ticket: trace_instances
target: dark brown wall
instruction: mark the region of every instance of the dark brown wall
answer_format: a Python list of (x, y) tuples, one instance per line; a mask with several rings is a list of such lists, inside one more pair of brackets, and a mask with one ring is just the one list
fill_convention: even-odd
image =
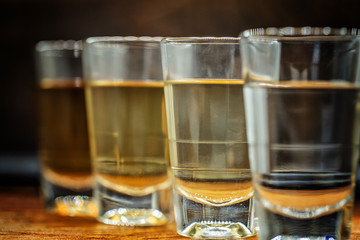
[(82, 39), (90, 36), (111, 35), (187, 36), (237, 36), (239, 32), (247, 28), (271, 26), (301, 26), (308, 25), (312, 26), (353, 27), (360, 27), (360, 15), (357, 1), (313, 0), (126, 0), (0, 0), (0, 81), (0, 152), (19, 151), (36, 152), (36, 141), (35, 94), (34, 87), (35, 79), (33, 57), (33, 48), (36, 42), (46, 39)]

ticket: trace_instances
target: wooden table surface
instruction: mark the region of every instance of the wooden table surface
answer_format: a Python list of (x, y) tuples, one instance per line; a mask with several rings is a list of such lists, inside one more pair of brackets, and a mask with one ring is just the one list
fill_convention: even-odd
[[(64, 217), (49, 213), (44, 210), (36, 187), (0, 187), (0, 239), (76, 239), (119, 239), (123, 240), (136, 239), (142, 239), (146, 240), (155, 239), (188, 239), (177, 234), (174, 223), (159, 227), (122, 227), (103, 224), (98, 222), (94, 218), (74, 217)], [(355, 203), (355, 214), (353, 222), (353, 229), (352, 239), (360, 239), (360, 202)]]

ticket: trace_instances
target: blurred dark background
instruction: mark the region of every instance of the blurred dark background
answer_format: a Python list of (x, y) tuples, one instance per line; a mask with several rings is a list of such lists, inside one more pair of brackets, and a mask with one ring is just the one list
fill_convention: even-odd
[(170, 36), (236, 36), (242, 31), (248, 28), (272, 26), (276, 27), (287, 26), (312, 26), (353, 27), (360, 28), (360, 14), (358, 8), (358, 1), (318, 0), (170, 0), (17, 0), (0, 0), (0, 78), (1, 82), (0, 89), (0, 185), (13, 184), (25, 184), (38, 185), (38, 177), (36, 115), (36, 102), (34, 58), (34, 45), (41, 40), (74, 39), (84, 39), (91, 36), (117, 35)]

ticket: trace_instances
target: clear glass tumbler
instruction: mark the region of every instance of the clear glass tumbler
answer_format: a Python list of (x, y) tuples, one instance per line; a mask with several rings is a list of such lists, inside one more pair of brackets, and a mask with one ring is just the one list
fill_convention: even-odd
[(208, 239), (231, 239), (251, 236), (255, 234), (253, 204), (253, 190), (249, 163), (243, 100), (243, 83), (241, 71), (240, 38), (167, 38), (162, 41), (162, 55), (165, 87), (165, 96), (171, 168), (174, 179), (174, 194), (175, 216), (178, 233), (188, 237)]
[(164, 120), (164, 100), (163, 81), (159, 38), (141, 37), (94, 37), (86, 40), (84, 51), (84, 71), (86, 82), (86, 95), (90, 140), (91, 158), (92, 156), (95, 181), (95, 190), (94, 195), (99, 207), (98, 219), (102, 222), (115, 225), (142, 226), (153, 226), (165, 224), (171, 219), (171, 181), (168, 175), (168, 161), (166, 157), (167, 147), (165, 134), (166, 126)]
[(82, 76), (82, 65), (81, 61), (82, 47), (81, 42), (72, 40), (64, 41), (41, 41), (36, 46), (36, 58), (38, 77), (38, 94), (39, 152), (39, 156), (41, 161), (42, 191), (46, 208), (62, 215), (95, 215), (97, 206), (91, 200), (93, 181), (90, 162), (84, 91), (84, 84)]
[(255, 192), (256, 210), (259, 220), (259, 240), (278, 239), (349, 239), (351, 231), (353, 199), (357, 161), (359, 157), (359, 117), (360, 103), (359, 99), (360, 69), (359, 39), (358, 30), (352, 29), (310, 28), (311, 27), (297, 28), (288, 27), (279, 29), (273, 28), (248, 30), (242, 33), (243, 74), (245, 82), (244, 90), (249, 150)]

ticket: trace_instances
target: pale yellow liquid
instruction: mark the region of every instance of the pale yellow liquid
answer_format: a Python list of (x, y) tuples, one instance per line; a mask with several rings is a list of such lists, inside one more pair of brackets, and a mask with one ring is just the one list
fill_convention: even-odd
[(174, 173), (176, 190), (183, 196), (194, 201), (209, 205), (220, 206), (225, 206), (248, 200), (253, 194), (247, 147), (245, 120), (242, 91), (244, 82), (240, 80), (218, 79), (185, 79), (174, 81), (166, 81), (165, 92), (168, 98), (174, 101), (167, 105), (169, 116), (169, 139), (171, 150), (172, 169)]
[(178, 233), (185, 236), (197, 238), (240, 238), (255, 235), (252, 211), (253, 207), (252, 202), (253, 190), (248, 156), (243, 95), (243, 80), (237, 79), (182, 79), (178, 80), (165, 81), (165, 87), (171, 167), (174, 174), (174, 206)]
[(167, 163), (165, 159), (165, 129), (163, 121), (163, 86), (162, 82), (125, 82), (93, 81), (86, 88), (90, 129), (90, 141), (92, 148), (92, 156), (94, 160), (96, 182), (108, 188), (124, 194), (135, 196), (143, 196), (170, 186), (170, 182), (167, 173)]
[(185, 80), (165, 81), (165, 92), (167, 100), (166, 109), (168, 117), (168, 126), (171, 166), (177, 168), (188, 168), (212, 170), (245, 169), (250, 169), (248, 157), (248, 152), (246, 132), (245, 115), (243, 101), (243, 80), (215, 79), (183, 79)]

